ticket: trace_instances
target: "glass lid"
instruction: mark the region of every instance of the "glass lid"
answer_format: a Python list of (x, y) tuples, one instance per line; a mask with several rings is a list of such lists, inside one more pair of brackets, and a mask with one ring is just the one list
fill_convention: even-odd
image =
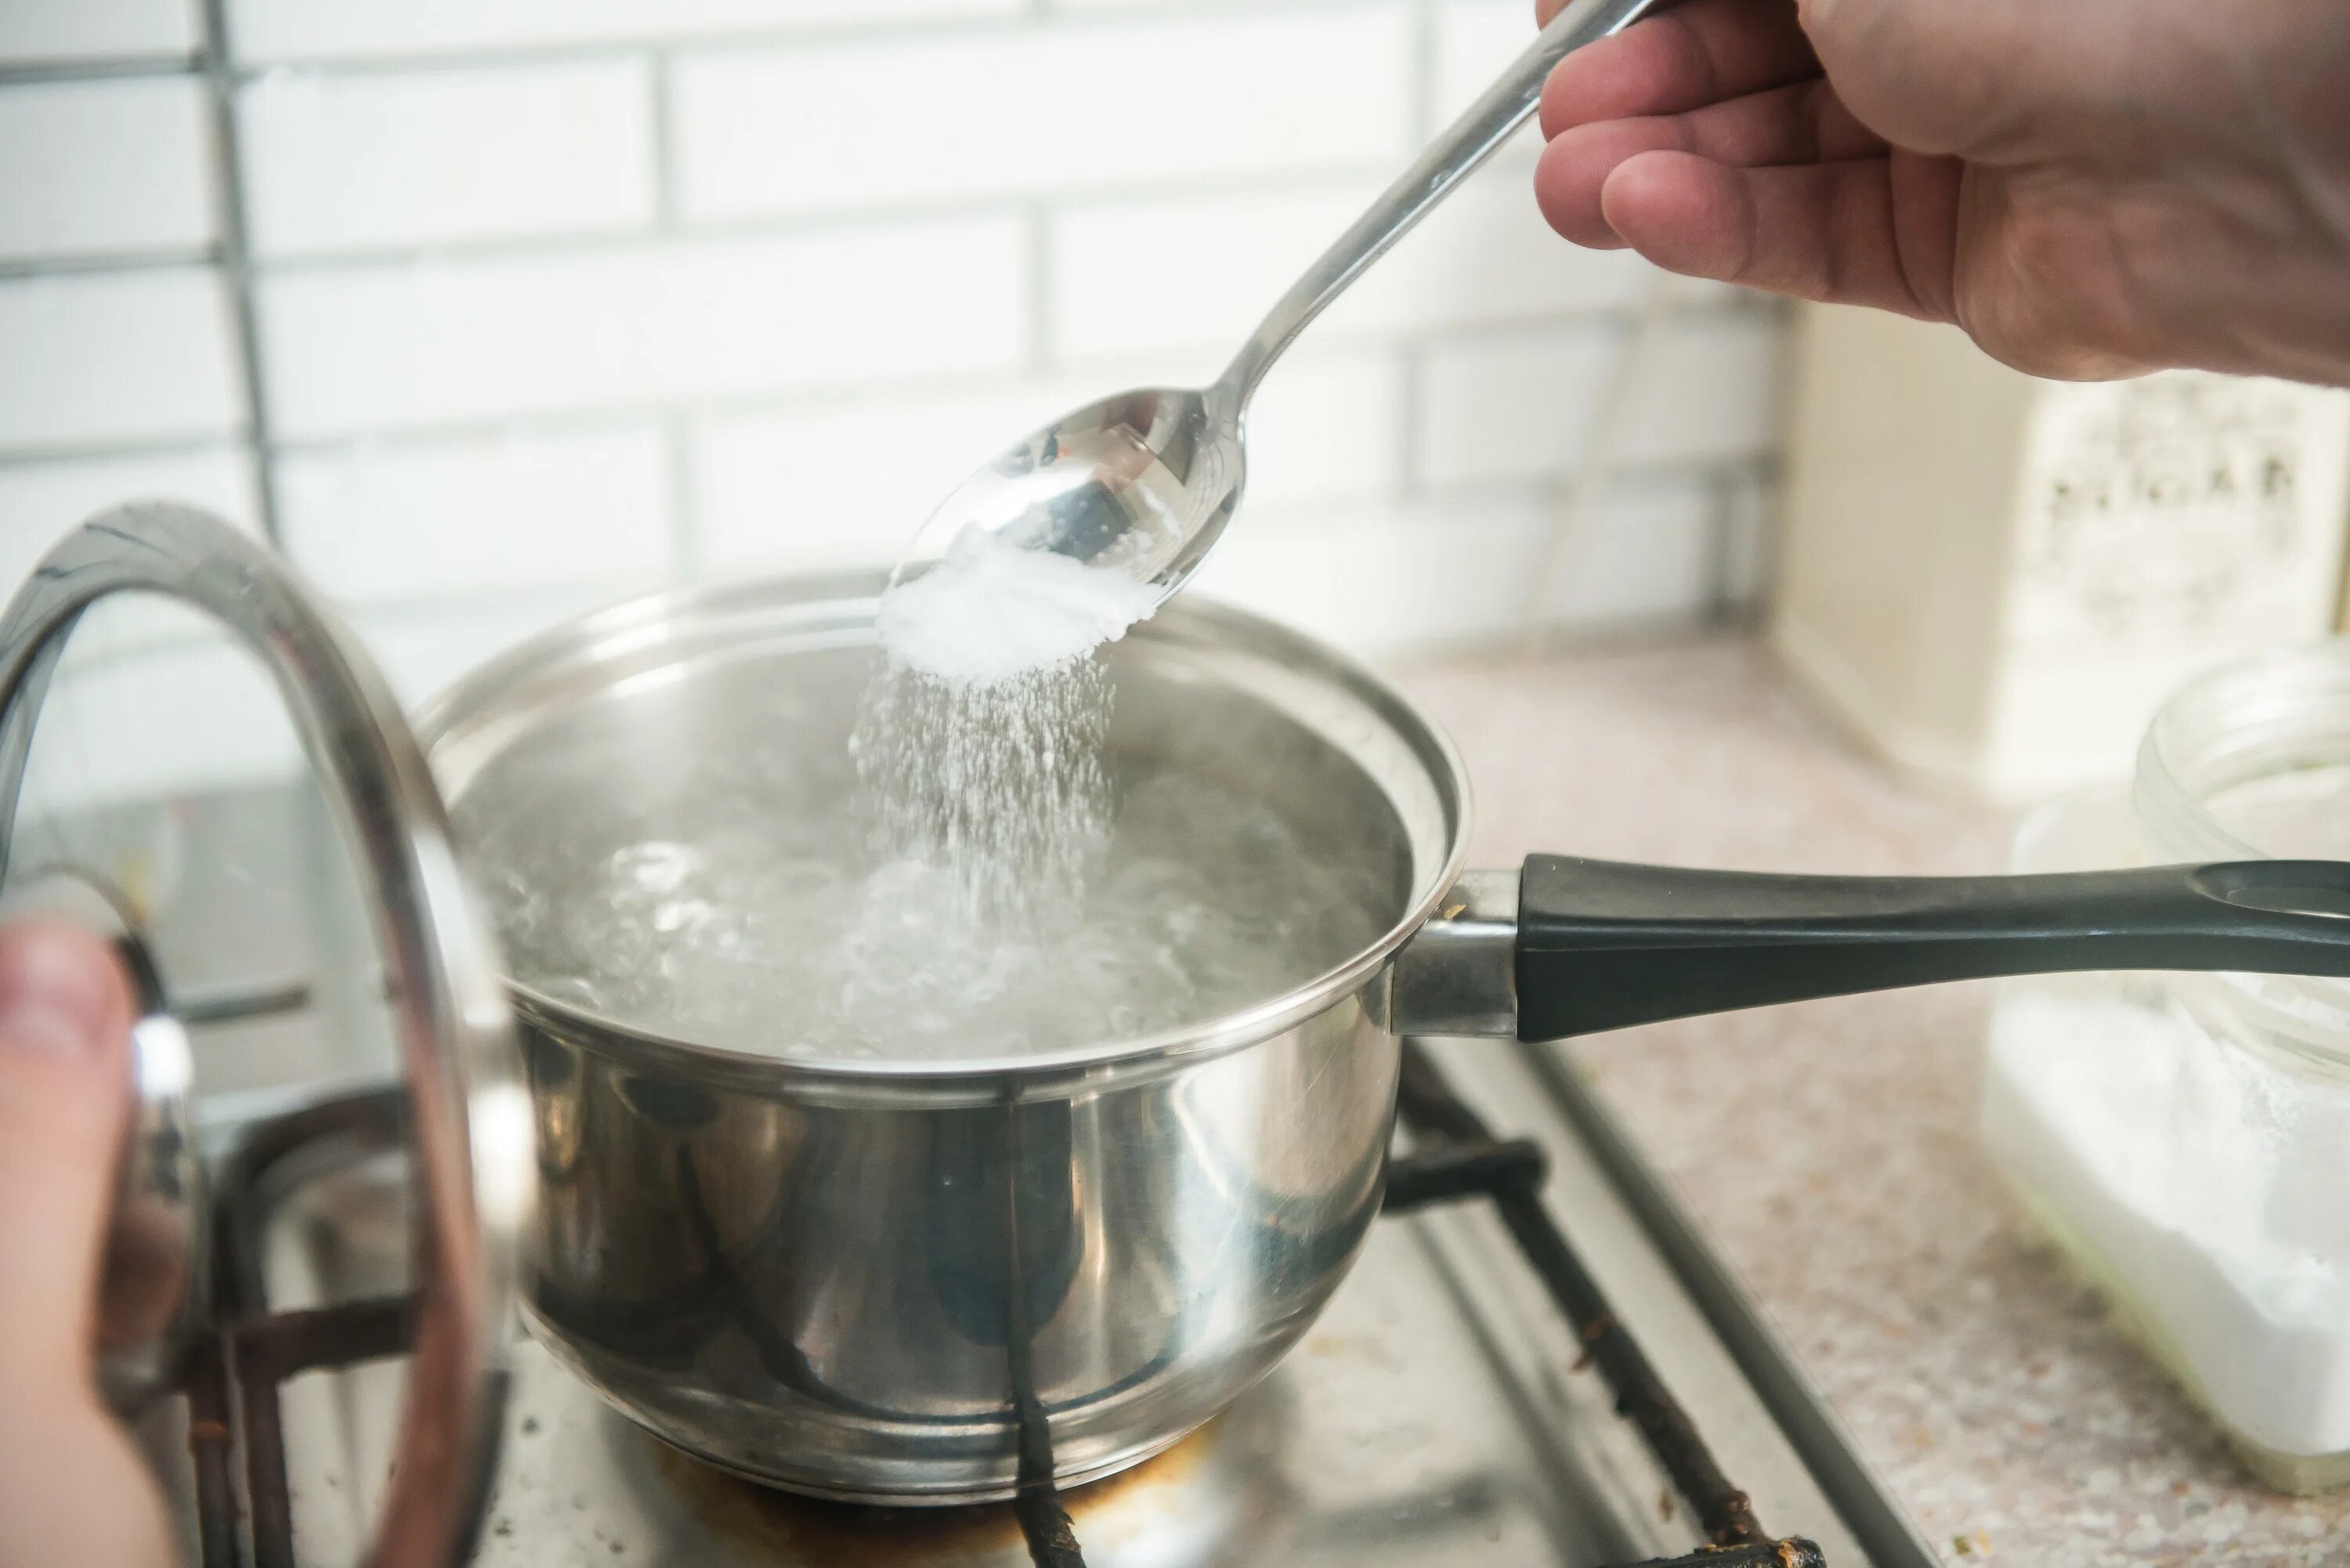
[[(515, 1242), (533, 1194), (530, 1127), (494, 948), (463, 891), (441, 800), (390, 691), (351, 636), (265, 545), (188, 506), (155, 504), (105, 513), (58, 542), (18, 593), (0, 628), (0, 917), (38, 910), (94, 924), (116, 943), (140, 988), (145, 1016), (132, 1038), (134, 1116), (109, 1259), (108, 1301), (168, 1296), (172, 1310), (139, 1314), (137, 1332), (101, 1324), (107, 1394), (133, 1420), (167, 1492), (182, 1508), (189, 1560), (200, 1556), (202, 1460), (190, 1459), (196, 1384), (259, 1355), (255, 1326), (354, 1303), (244, 1241), (267, 1229), (263, 1215), (328, 1168), (385, 1161), (408, 1171), (389, 1222), (401, 1232), (392, 1277), (372, 1281), (383, 1321), (408, 1325), (403, 1428), (393, 1449), (345, 1489), (346, 1521), (308, 1522), (305, 1552), (347, 1537), (337, 1557), (409, 1568), (457, 1561), (472, 1538), (494, 1455), (512, 1305)], [(287, 1406), (284, 1442), (301, 1442), (299, 1400)]]

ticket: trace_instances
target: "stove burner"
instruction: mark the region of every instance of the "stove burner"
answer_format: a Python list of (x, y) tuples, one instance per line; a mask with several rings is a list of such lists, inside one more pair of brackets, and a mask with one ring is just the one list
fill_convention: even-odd
[(1103, 1543), (1166, 1530), (1236, 1536), (1272, 1497), (1232, 1504), (1232, 1484), (1261, 1445), (1224, 1416), (1189, 1436), (1163, 1454), (1112, 1477), (1063, 1493), (1042, 1490), (1030, 1494), (1044, 1509), (1012, 1502), (947, 1508), (888, 1508), (826, 1501), (773, 1490), (719, 1469), (646, 1436), (651, 1470), (681, 1506), (704, 1521), (712, 1532), (740, 1547), (745, 1561), (786, 1565), (889, 1564), (892, 1568), (938, 1568), (1002, 1561), (1025, 1548), (1032, 1561), (1056, 1568), (1081, 1563), (1079, 1536)]

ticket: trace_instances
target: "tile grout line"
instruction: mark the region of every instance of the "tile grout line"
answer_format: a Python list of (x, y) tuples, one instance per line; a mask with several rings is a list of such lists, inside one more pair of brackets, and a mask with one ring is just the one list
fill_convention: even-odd
[(18, 468), (37, 468), (53, 464), (101, 462), (154, 458), (235, 453), (253, 456), (252, 444), (244, 437), (235, 433), (210, 432), (172, 435), (161, 434), (0, 450), (0, 476)]
[(201, 52), (190, 55), (127, 56), (116, 58), (89, 58), (0, 64), (0, 90), (20, 87), (117, 80), (202, 76), (204, 71)]
[(244, 406), (245, 442), (255, 468), (257, 520), (266, 540), (283, 548), (282, 514), (265, 372), (263, 362), (256, 281), (249, 240), (242, 144), (236, 119), (237, 78), (231, 63), (226, 0), (202, 0), (203, 48), (199, 57), (212, 101), (213, 196), (220, 230), (217, 248), (220, 268), (226, 282), (239, 362), (239, 391)]
[(1711, 515), (1708, 520), (1707, 561), (1701, 618), (1706, 625), (1727, 625), (1734, 607), (1731, 585), (1737, 480), (1727, 470), (1718, 470), (1710, 476), (1709, 486), (1711, 493)]
[[(1397, 489), (1399, 501), (1409, 504), (1420, 498), (1427, 490), (1428, 360), (1434, 332), (1405, 332), (1394, 348), (1398, 371), (1398, 392), (1393, 417), (1398, 420)], [(1411, 35), (1410, 85), (1408, 108), (1409, 134), (1415, 146), (1425, 146), (1434, 134), (1439, 29), (1434, 0), (1413, 0), (1409, 19)]]
[(1412, 131), (1415, 146), (1423, 147), (1433, 139), (1436, 131), (1437, 64), (1440, 46), (1438, 20), (1435, 12), (1435, 0), (1415, 0), (1413, 14), (1413, 48)]
[(1047, 201), (1031, 201), (1023, 216), (1027, 250), (1024, 281), (1026, 291), (1028, 372), (1040, 377), (1049, 374), (1056, 365), (1051, 306), (1055, 293), (1055, 271), (1053, 251), (1053, 208)]
[(221, 265), (222, 255), (218, 244), (198, 247), (98, 253), (77, 253), (0, 259), (0, 282), (183, 269)]
[(680, 225), (673, 105), (672, 53), (661, 47), (647, 56), (651, 167), (654, 204), (654, 230), (665, 236), (675, 236)]
[[(636, 30), (606, 37), (553, 38), (490, 44), (285, 55), (232, 67), (231, 75), (241, 84), (281, 69), (319, 78), (553, 66), (626, 57), (653, 47), (707, 51), (811, 49), (874, 45), (911, 36), (924, 39), (1003, 36), (1049, 26), (1075, 25), (1090, 30), (1110, 31), (1173, 24), (1243, 24), (1270, 16), (1345, 15), (1363, 9), (1362, 0), (1228, 0), (1204, 7), (1180, 0), (1159, 0), (1095, 13), (1071, 12), (1055, 0), (1032, 0), (1028, 6), (993, 14), (900, 15), (871, 21), (674, 33)], [(98, 61), (0, 66), (0, 87), (21, 80), (69, 80), (116, 75), (157, 75), (185, 68), (186, 61), (165, 56)]]
[(1398, 421), (1397, 440), (1398, 459), (1397, 485), (1399, 498), (1408, 501), (1420, 497), (1426, 491), (1428, 401), (1426, 346), (1421, 340), (1409, 339), (1395, 347), (1399, 372), (1398, 391), (1393, 417)]
[[(657, 410), (668, 513), (671, 581), (694, 581), (704, 569), (706, 554), (692, 464), (693, 446), (691, 414), (670, 400)], [(680, 199), (674, 115), (673, 53), (662, 47), (650, 51), (648, 64), (655, 231), (672, 239), (680, 230)]]
[(692, 466), (693, 447), (691, 418), (685, 411), (672, 409), (662, 421), (661, 440), (667, 494), (671, 514), (669, 530), (672, 557), (671, 571), (671, 580), (697, 580), (708, 566), (706, 545), (699, 514), (699, 494)]

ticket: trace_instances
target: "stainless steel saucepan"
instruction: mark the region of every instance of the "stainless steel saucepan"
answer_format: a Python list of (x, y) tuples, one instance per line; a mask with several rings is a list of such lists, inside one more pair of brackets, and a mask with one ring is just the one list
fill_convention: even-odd
[[(2350, 974), (2350, 922), (2304, 909), (2350, 909), (2350, 866), (2268, 864), (2061, 877), (1930, 880), (1754, 877), (1534, 857), (1517, 873), (1462, 872), (1469, 785), (1444, 735), (1373, 674), (1305, 638), (1235, 611), (1180, 601), (1105, 652), (1116, 684), (1112, 773), (1126, 777), (1172, 762), (1270, 806), (1376, 900), (1377, 940), (1283, 995), (1176, 1033), (1008, 1061), (803, 1064), (646, 1033), (524, 987), (514, 990), (540, 1130), (543, 1211), (528, 1262), (528, 1305), (544, 1336), (584, 1376), (666, 1438), (752, 1476), (837, 1499), (941, 1501), (1002, 1495), (1041, 1464), (1064, 1484), (1110, 1472), (1168, 1445), (1249, 1386), (1299, 1337), (1348, 1268), (1380, 1201), (1402, 1035), (1416, 1033), (1549, 1039), (1697, 1012), (1927, 981), (2078, 967), (2261, 969)], [(579, 622), (494, 661), (431, 708), (421, 732), (461, 824), (508, 779), (552, 822), (608, 818), (617, 803), (646, 805), (746, 746), (745, 712), (835, 749), (870, 672), (876, 576), (772, 581), (647, 601)], [(537, 746), (604, 767), (527, 765)]]
[[(2102, 966), (2350, 973), (2350, 865), (2277, 862), (2061, 877), (1937, 880), (1747, 876), (1535, 857), (1515, 872), (1463, 872), (1468, 784), (1445, 737), (1375, 675), (1310, 640), (1240, 612), (1179, 601), (1107, 652), (1118, 703), (1108, 746), (1117, 777), (1174, 763), (1271, 808), (1358, 888), (1378, 937), (1281, 994), (1177, 1033), (986, 1062), (807, 1061), (650, 1031), (509, 980), (536, 1130), (538, 1200), (522, 1242), (522, 1297), (539, 1334), (619, 1408), (677, 1446), (769, 1483), (837, 1499), (940, 1503), (998, 1497), (1045, 1474), (1064, 1485), (1107, 1474), (1167, 1447), (1248, 1387), (1299, 1338), (1347, 1272), (1380, 1203), (1402, 1037), (1412, 1033), (1549, 1039), (1701, 1012), (1961, 978)], [(458, 819), (519, 806), (558, 825), (645, 810), (755, 744), (836, 755), (871, 671), (877, 575), (757, 582), (654, 598), (580, 619), (492, 662), (443, 696), (419, 722), (438, 789)], [(181, 508), (118, 513), (61, 545), (50, 569), (86, 573), (126, 555), (300, 595), (262, 548)], [(347, 763), (350, 788), (417, 805), (420, 784)], [(43, 637), (42, 593), (39, 578), (7, 623), (11, 639)], [(289, 692), (338, 674), (296, 659), (279, 670)], [(26, 699), (22, 649), (5, 660), (11, 712)]]

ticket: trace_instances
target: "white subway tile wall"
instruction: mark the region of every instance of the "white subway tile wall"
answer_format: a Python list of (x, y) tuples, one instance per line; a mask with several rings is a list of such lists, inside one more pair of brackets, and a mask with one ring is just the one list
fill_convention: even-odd
[(1073, 19), (972, 34), (923, 32), (832, 45), (682, 55), (671, 87), (681, 211), (695, 219), (1025, 193), (1122, 192), (1170, 182), (1259, 181), (1399, 161), (1409, 150), (1411, 16), (1401, 0), (1239, 17), (1193, 15), (1096, 24)]
[[(1436, 0), (1431, 9), (1434, 26), (1434, 54), (1430, 110), (1438, 122), (1461, 112), (1487, 88), (1502, 66), (1532, 42), (1532, 6), (1526, 0)], [(1529, 133), (1529, 149), (1534, 133)]]
[[(945, 490), (1003, 443), (1055, 411), (1121, 386), (1209, 379), (1267, 306), (1428, 136), (1531, 39), (1528, 0), (232, 0), (210, 68), (192, 0), (0, 2), (0, 570), (13, 579), (72, 517), (130, 494), (181, 493), (260, 528), (343, 606), (411, 698), (522, 633), (597, 600), (703, 574), (887, 561)], [(1752, 597), (1769, 554), (1780, 315), (1717, 289), (1660, 284), (1638, 258), (1565, 246), (1531, 202), (1532, 136), (1504, 153), (1334, 308), (1266, 383), (1253, 418), (1249, 502), (1203, 585), (1377, 654), (1523, 630), (1694, 621)], [(1568, 529), (1578, 473), (1603, 456), (1617, 475)], [(1643, 310), (1666, 312), (1639, 367), (1623, 364)]]
[(1638, 623), (1686, 617), (1718, 592), (1717, 564), (1722, 499), (1700, 474), (1655, 474), (1618, 483), (1582, 532), (1561, 535), (1559, 509), (1549, 498), (1521, 489), (1469, 490), (1370, 506), (1356, 505), (1233, 531), (1196, 579), (1205, 591), (1346, 644), (1412, 648), (1484, 643), (1558, 623)]
[[(1277, 296), (1377, 193), (1377, 180), (1241, 195), (1112, 203), (1068, 213), (1052, 223), (1050, 329), (1054, 348), (1073, 358), (1188, 345), (1229, 356)], [(1649, 269), (1628, 253), (1577, 250), (1556, 239), (1535, 210), (1520, 165), (1503, 159), (1424, 222), (1314, 326), (1315, 339), (1409, 341), (1430, 329), (1485, 323), (1587, 318), (1633, 303)]]
[(144, 252), (199, 253), (214, 239), (204, 94), (192, 78), (170, 78), (36, 82), (0, 88), (0, 262)]
[(218, 268), (199, 265), (82, 273), (37, 274), (0, 280), (0, 461), (28, 449), (185, 441), (191, 438), (234, 434), (243, 427), (228, 300)]
[(610, 583), (617, 590), (661, 581), (673, 566), (664, 438), (657, 426), (639, 422), (608, 428), (351, 445), (290, 454), (279, 463), (279, 527), (286, 545), (318, 586), (349, 604), (431, 600), (463, 583), (471, 595), (494, 595), (563, 583)]
[(263, 257), (643, 228), (657, 213), (649, 62), (641, 57), (527, 66), (327, 77), (295, 70), (265, 74), (239, 96), (238, 109), (253, 247)]
[[(258, 64), (513, 52), (619, 43), (652, 46), (718, 36), (755, 36), (858, 25), (1020, 14), (1028, 0), (228, 0), (230, 29), (239, 58)], [(45, 0), (55, 5), (88, 4), (89, 0)]]
[(1603, 397), (1618, 396), (1618, 456), (1640, 467), (1752, 461), (1767, 456), (1775, 439), (1776, 331), (1773, 318), (1745, 309), (1698, 309), (1668, 319), (1627, 386), (1610, 380), (1630, 337), (1623, 324), (1605, 320), (1486, 333), (1448, 343), (1428, 355), (1424, 400), (1427, 476), (1433, 483), (1534, 479), (1583, 462)]
[(196, 0), (10, 0), (0, 7), (0, 66), (116, 61), (126, 59), (185, 57), (194, 51), (199, 36)]
[(1014, 217), (984, 216), (829, 230), (786, 237), (640, 244), (622, 248), (535, 250), (526, 255), (405, 261), (283, 273), (259, 289), (264, 350), (276, 431), (287, 438), (365, 437), (374, 432), (925, 376), (1019, 369), (1026, 337), (1024, 232)]

